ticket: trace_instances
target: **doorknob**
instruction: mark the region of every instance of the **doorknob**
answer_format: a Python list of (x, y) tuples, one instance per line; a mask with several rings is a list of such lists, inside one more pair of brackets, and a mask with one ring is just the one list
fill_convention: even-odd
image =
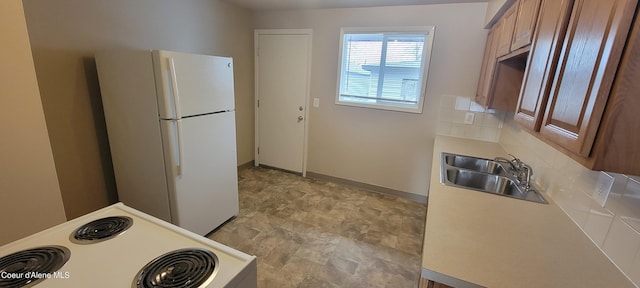
[(297, 120), (298, 118), (298, 122), (300, 122), (304, 120), (304, 117), (302, 116), (298, 116)]

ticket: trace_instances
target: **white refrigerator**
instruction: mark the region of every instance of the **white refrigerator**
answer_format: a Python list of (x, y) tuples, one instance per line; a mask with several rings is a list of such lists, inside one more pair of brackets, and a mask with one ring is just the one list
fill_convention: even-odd
[(119, 200), (125, 204), (201, 235), (205, 235), (238, 213), (239, 209), (238, 198), (233, 63), (232, 58), (153, 50), (120, 50), (96, 52), (95, 56), (108, 135)]

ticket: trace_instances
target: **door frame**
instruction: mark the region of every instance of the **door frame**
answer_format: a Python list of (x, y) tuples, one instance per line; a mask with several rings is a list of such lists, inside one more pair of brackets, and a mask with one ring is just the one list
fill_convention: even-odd
[(304, 100), (305, 109), (304, 114), (305, 119), (304, 123), (302, 176), (306, 177), (307, 163), (308, 132), (309, 114), (311, 69), (312, 59), (312, 29), (255, 29), (254, 34), (254, 96), (255, 124), (254, 165), (256, 167), (260, 165), (260, 157), (258, 152), (260, 141), (260, 131), (259, 126), (260, 121), (258, 104), (259, 102), (259, 79), (259, 37), (263, 35), (304, 35), (308, 36), (308, 49), (307, 78), (306, 90)]

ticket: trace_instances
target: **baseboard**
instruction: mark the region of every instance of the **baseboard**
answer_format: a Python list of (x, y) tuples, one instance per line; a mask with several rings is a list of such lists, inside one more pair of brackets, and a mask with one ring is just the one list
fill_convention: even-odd
[(355, 181), (332, 176), (322, 174), (308, 171), (306, 173), (306, 177), (342, 184), (356, 187), (374, 192), (396, 196), (420, 203), (425, 204), (427, 203), (427, 196), (419, 195), (384, 187), (374, 185)]
[(245, 163), (238, 166), (238, 171), (239, 171), (255, 166), (255, 161), (253, 160), (250, 161)]
[(292, 171), (280, 168), (266, 165), (262, 164), (259, 164), (258, 167), (262, 168), (275, 170), (279, 171), (296, 175), (301, 176), (303, 176), (303, 174), (299, 172)]

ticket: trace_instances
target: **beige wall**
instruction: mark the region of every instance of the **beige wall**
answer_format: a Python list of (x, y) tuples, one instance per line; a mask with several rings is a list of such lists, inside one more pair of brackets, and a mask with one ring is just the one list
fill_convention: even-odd
[(102, 207), (116, 201), (115, 185), (93, 54), (95, 50), (115, 48), (159, 49), (229, 56), (234, 58), (236, 92), (238, 163), (242, 164), (253, 160), (253, 47), (251, 14), (246, 10), (215, 0), (108, 0), (23, 0), (38, 81), (62, 194), (68, 218), (73, 218)]
[[(444, 94), (471, 96), (475, 94), (486, 37), (483, 27), (487, 3), (408, 6), (365, 8), (259, 12), (254, 13), (256, 29), (290, 29), (313, 28), (311, 98), (320, 98), (320, 108), (310, 108), (308, 156), (308, 171), (421, 195), (427, 195), (427, 184), (429, 180), (433, 142), (437, 120), (439, 98)], [(416, 26), (433, 24), (436, 28), (424, 110), (423, 114), (414, 114), (335, 105), (337, 78), (340, 27), (391, 26)]]
[(64, 209), (59, 188), (39, 93), (29, 43), (21, 0), (0, 0), (0, 36), (2, 40), (0, 47), (0, 96), (2, 100), (0, 107), (0, 199), (0, 219), (4, 219), (0, 235), (0, 246), (7, 243), (65, 221)]

